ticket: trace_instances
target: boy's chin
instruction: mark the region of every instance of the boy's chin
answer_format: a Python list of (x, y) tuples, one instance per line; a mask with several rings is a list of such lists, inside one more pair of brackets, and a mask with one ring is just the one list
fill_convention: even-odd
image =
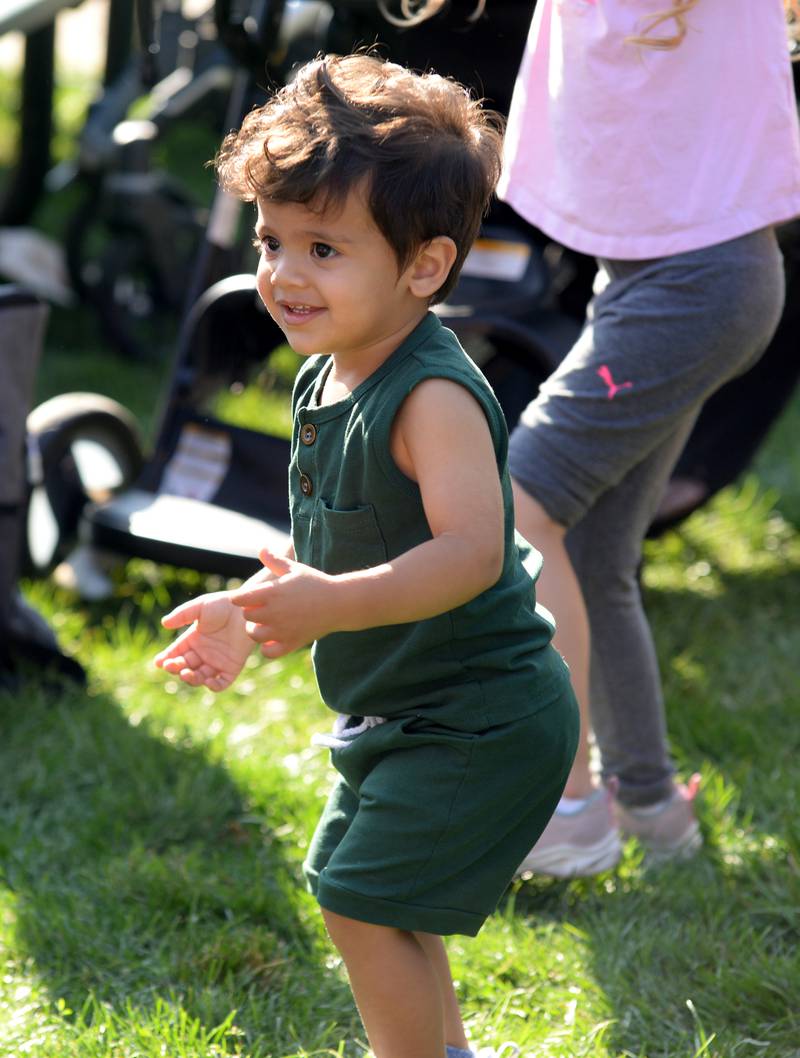
[(318, 343), (310, 340), (306, 341), (295, 335), (290, 335), (284, 332), (287, 343), (292, 349), (297, 354), (304, 357), (310, 357), (316, 355), (327, 355), (330, 351)]

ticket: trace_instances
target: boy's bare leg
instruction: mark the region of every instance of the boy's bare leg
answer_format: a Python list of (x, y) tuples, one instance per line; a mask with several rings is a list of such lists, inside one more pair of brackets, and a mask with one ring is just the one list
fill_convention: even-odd
[[(443, 1058), (445, 1051), (445, 1018), (453, 1020), (452, 1001), (443, 995), (441, 977), (446, 957), (443, 946), (438, 952), (435, 943), (421, 942), (419, 934), (351, 919), (322, 908), (323, 917), (330, 936), (344, 959), (353, 993), (375, 1058)], [(467, 1046), (462, 1027), (460, 1033), (463, 1044), (455, 1042), (456, 1046)]]
[(516, 526), (521, 534), (543, 555), (543, 568), (536, 587), (537, 598), (554, 616), (558, 628), (553, 642), (568, 664), (574, 691), (580, 708), (581, 732), (577, 753), (564, 792), (566, 797), (585, 798), (593, 792), (594, 786), (590, 766), (589, 734), (591, 729), (589, 699), (590, 630), (584, 599), (564, 542), (566, 531), (564, 527), (553, 521), (541, 505), (517, 483), (513, 482)]
[(469, 1049), (469, 1043), (466, 1037), (458, 1001), (455, 991), (449, 961), (444, 942), (441, 936), (416, 931), (414, 935), (423, 949), (427, 954), (439, 982), (443, 1006), (445, 1043), (450, 1046), (462, 1049)]

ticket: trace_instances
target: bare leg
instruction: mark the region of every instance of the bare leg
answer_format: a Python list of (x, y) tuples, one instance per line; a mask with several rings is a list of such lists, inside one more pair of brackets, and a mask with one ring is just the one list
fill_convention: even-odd
[(321, 909), (328, 932), (344, 959), (355, 1000), (371, 1046), (376, 1058), (443, 1058), (445, 1051), (445, 1024), (461, 1038), (454, 1045), (467, 1046), (459, 1020), (453, 1023), (454, 992), (451, 999), (441, 977), (447, 960), (442, 944), (439, 950), (432, 936), (358, 921)]
[(590, 768), (589, 734), (591, 729), (589, 708), (590, 629), (584, 599), (564, 542), (566, 530), (552, 519), (538, 502), (514, 481), (513, 487), (517, 529), (543, 555), (543, 569), (537, 584), (537, 598), (555, 616), (557, 627), (554, 643), (567, 662), (580, 711), (581, 734), (577, 752), (564, 792), (567, 797), (584, 798), (593, 793), (594, 785)]
[(447, 1045), (463, 1049), (469, 1048), (469, 1043), (466, 1037), (460, 1010), (452, 979), (449, 961), (443, 939), (439, 935), (417, 932), (414, 935), (428, 957), (438, 979), (442, 998), (444, 1021), (444, 1038)]

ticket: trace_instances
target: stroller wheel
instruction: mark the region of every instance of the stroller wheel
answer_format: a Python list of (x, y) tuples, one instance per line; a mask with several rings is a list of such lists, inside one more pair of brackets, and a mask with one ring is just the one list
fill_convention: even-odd
[(36, 576), (48, 572), (76, 539), (81, 514), (87, 502), (101, 502), (132, 483), (141, 469), (142, 455), (135, 419), (123, 406), (107, 397), (90, 393), (67, 393), (51, 399), (33, 410), (27, 418), (31, 483), (24, 536), (22, 565), (25, 572)]

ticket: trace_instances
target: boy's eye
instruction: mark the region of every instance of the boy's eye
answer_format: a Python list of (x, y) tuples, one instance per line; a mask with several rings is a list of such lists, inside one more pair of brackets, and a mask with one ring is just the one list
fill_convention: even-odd
[(315, 242), (312, 247), (312, 255), (322, 260), (329, 259), (337, 255), (338, 251), (329, 245), (321, 242)]
[(272, 254), (276, 253), (280, 248), (280, 244), (278, 240), (271, 236), (267, 235), (265, 236), (256, 236), (253, 241), (254, 248), (261, 252)]

